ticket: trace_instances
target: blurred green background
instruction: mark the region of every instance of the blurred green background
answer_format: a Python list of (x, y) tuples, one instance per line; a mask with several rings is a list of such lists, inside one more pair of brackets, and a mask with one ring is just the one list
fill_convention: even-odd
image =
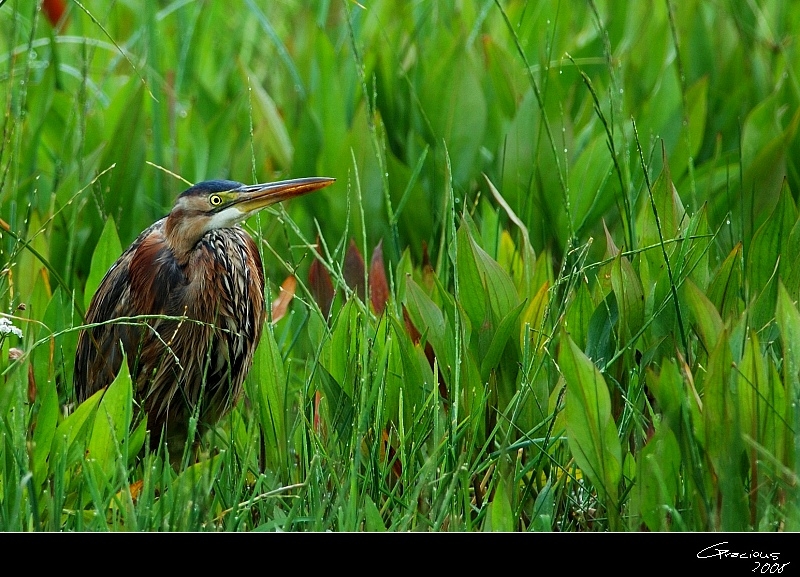
[[(534, 247), (562, 250), (572, 230), (580, 242), (600, 235), (602, 217), (613, 230), (624, 214), (623, 194), (635, 205), (645, 184), (630, 122), (635, 119), (646, 159), (654, 175), (659, 173), (663, 141), (676, 185), (691, 212), (709, 202), (712, 228), (734, 213), (730, 239), (752, 231), (775, 204), (784, 175), (793, 191), (798, 187), (798, 59), (795, 37), (799, 15), (790, 2), (502, 2), (509, 24), (493, 1), (433, 2), (233, 2), (67, 2), (64, 19), (56, 30), (37, 4), (9, 0), (0, 14), (4, 48), (5, 108), (1, 210), (12, 229), (23, 232), (52, 218), (45, 230), (50, 260), (69, 287), (80, 292), (105, 217), (114, 217), (123, 246), (168, 209), (185, 184), (159, 167), (193, 182), (219, 177), (248, 182), (309, 175), (335, 176), (337, 188), (293, 203), (292, 215), (310, 235), (316, 218), (322, 231), (336, 238), (361, 230), (363, 217), (369, 247), (386, 237), (388, 258), (394, 263), (406, 245), (420, 258), (422, 241), (435, 248), (444, 211), (447, 150), (456, 198), (468, 205), (486, 191), (485, 173), (528, 227)], [(276, 233), (268, 238), (281, 251), (287, 243)], [(610, 155), (607, 131), (612, 134), (616, 156)], [(571, 220), (565, 215), (565, 196), (571, 202)]]

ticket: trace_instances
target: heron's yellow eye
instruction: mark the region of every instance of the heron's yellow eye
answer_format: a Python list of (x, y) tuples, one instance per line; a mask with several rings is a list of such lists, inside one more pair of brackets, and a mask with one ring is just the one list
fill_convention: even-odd
[(222, 198), (218, 195), (215, 194), (210, 196), (209, 200), (212, 206), (219, 206), (222, 202)]

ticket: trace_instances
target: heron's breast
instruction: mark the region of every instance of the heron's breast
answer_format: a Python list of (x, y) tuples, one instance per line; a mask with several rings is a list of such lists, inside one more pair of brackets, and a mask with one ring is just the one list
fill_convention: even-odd
[(197, 309), (195, 313), (200, 320), (207, 320), (229, 330), (234, 329), (250, 336), (255, 335), (264, 317), (263, 286), (263, 272), (260, 258), (252, 239), (241, 229), (217, 229), (206, 234), (196, 248), (188, 267), (190, 278), (187, 302), (196, 303)]

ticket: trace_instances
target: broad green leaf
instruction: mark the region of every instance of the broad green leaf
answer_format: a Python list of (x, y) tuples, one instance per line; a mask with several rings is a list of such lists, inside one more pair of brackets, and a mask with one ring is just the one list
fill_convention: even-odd
[(481, 379), (479, 367), (475, 358), (472, 354), (462, 356), (461, 368), (460, 391), (455, 391), (455, 385), (453, 378), (448, 384), (453, 383), (448, 397), (452, 399), (459, 395), (461, 399), (458, 414), (460, 418), (469, 419), (472, 423), (473, 429), (472, 433), (478, 442), (484, 442), (486, 438), (486, 413), (490, 406), (487, 402), (490, 394), (490, 387)]
[(595, 307), (591, 297), (587, 282), (581, 282), (569, 303), (567, 307), (564, 325), (570, 336), (579, 347), (585, 349), (587, 345), (587, 336), (589, 329), (590, 320)]
[[(668, 255), (675, 251), (676, 244), (666, 242), (679, 237), (687, 224), (686, 213), (679, 195), (673, 184), (668, 166), (665, 162), (664, 168), (652, 186), (652, 204), (646, 189), (641, 195), (645, 197), (640, 201), (641, 205), (636, 221), (637, 235), (641, 247), (646, 248), (645, 256), (652, 271), (657, 271), (665, 266), (662, 249), (660, 245), (662, 237), (665, 243), (664, 247)], [(653, 203), (657, 213), (657, 220), (653, 210)]]
[(457, 232), (457, 272), (459, 285), (458, 287), (459, 293), (457, 297), (474, 326), (482, 326), (487, 318), (488, 310), (488, 297), (484, 280), (484, 276), (480, 270), (478, 260), (473, 247), (475, 246), (470, 236), (466, 226), (462, 225)]
[(739, 425), (738, 402), (731, 389), (731, 369), (732, 361), (727, 332), (723, 331), (719, 336), (716, 347), (709, 356), (708, 371), (704, 381), (703, 410), (705, 425), (705, 447), (716, 477), (720, 505), (721, 529), (729, 531), (736, 530), (743, 530), (748, 527), (749, 517), (742, 489), (746, 480), (741, 475), (741, 462), (743, 447)]
[[(752, 330), (745, 344), (743, 357), (737, 371), (737, 395), (740, 401), (739, 410), (742, 433), (748, 436), (762, 447), (778, 462), (785, 462), (784, 441), (787, 432), (785, 420), (785, 396), (784, 389), (770, 357), (764, 357), (757, 333)], [(759, 454), (749, 446), (751, 469), (751, 475), (757, 476)]]
[(742, 297), (742, 266), (741, 261), (742, 245), (740, 241), (726, 258), (714, 276), (708, 288), (707, 297), (721, 314), (722, 319), (736, 318), (740, 316), (743, 308)]
[(557, 373), (554, 361), (549, 355), (542, 354), (530, 345), (527, 350), (523, 350), (523, 370), (519, 371), (517, 378), (516, 391), (520, 398), (520, 406), (515, 423), (524, 431), (533, 431), (535, 435), (544, 431), (543, 427), (549, 423), (548, 418), (550, 414), (549, 403), (551, 377)]
[(427, 341), (431, 343), (436, 355), (440, 357), (440, 366), (443, 362), (451, 365), (454, 357), (454, 351), (452, 351), (452, 344), (446, 341), (447, 328), (443, 314), (436, 305), (412, 279), (406, 279), (406, 305), (409, 316), (416, 327)]
[(273, 334), (273, 327), (269, 323), (264, 327), (261, 341), (255, 353), (252, 368), (245, 384), (247, 395), (253, 404), (264, 436), (264, 448), (268, 462), (274, 466), (289, 467), (286, 423), (287, 377), (280, 351)]
[(316, 368), (316, 374), (328, 408), (328, 422), (341, 442), (348, 443), (354, 422), (354, 406), (352, 398), (322, 365), (318, 364)]
[(779, 283), (778, 297), (776, 311), (776, 319), (780, 332), (783, 345), (783, 385), (785, 389), (786, 400), (785, 405), (785, 419), (787, 431), (795, 431), (787, 437), (787, 452), (793, 453), (795, 474), (800, 475), (800, 435), (795, 434), (800, 428), (800, 419), (797, 412), (797, 407), (800, 402), (800, 314), (782, 284)]
[(191, 519), (196, 514), (194, 510), (198, 503), (203, 503), (217, 485), (213, 481), (220, 478), (220, 470), (223, 465), (223, 455), (215, 454), (190, 466), (171, 479), (166, 489), (155, 502), (151, 513), (155, 519), (163, 519), (162, 523), (169, 521), (173, 526), (182, 527), (193, 527), (197, 524), (190, 525)]
[(507, 532), (514, 531), (516, 519), (513, 514), (510, 497), (506, 484), (502, 476), (498, 476), (497, 484), (495, 486), (494, 496), (489, 507), (489, 517), (486, 519), (491, 521), (491, 532)]
[(611, 404), (608, 388), (602, 374), (592, 362), (575, 344), (566, 333), (562, 331), (559, 357), (559, 364), (566, 383), (565, 414), (569, 447), (579, 468), (585, 473), (597, 490), (607, 501), (608, 515), (616, 517), (618, 504), (618, 488), (622, 472), (622, 462), (621, 447), (615, 423), (611, 415)]
[[(525, 265), (523, 261), (523, 256), (517, 251), (511, 236), (507, 230), (503, 229), (500, 235), (498, 250), (497, 262), (501, 269), (507, 271), (511, 277), (514, 284), (519, 291), (519, 287), (524, 286), (525, 272)], [(531, 256), (535, 259), (534, 253), (526, 253), (526, 256)]]
[[(784, 178), (787, 173), (787, 144), (794, 138), (800, 121), (800, 109), (796, 109), (789, 115), (780, 110), (784, 105), (778, 92), (774, 92), (751, 110), (745, 119), (741, 134), (742, 186), (740, 195), (745, 209), (750, 215), (742, 224), (745, 237), (752, 233), (751, 222), (757, 230), (776, 202), (780, 203), (779, 196), (785, 184)], [(785, 117), (785, 125), (779, 120)]]
[[(541, 129), (541, 115), (532, 89), (528, 88), (522, 95), (515, 114), (510, 121), (505, 135), (504, 154), (500, 157), (502, 181), (496, 183), (513, 211), (527, 224), (532, 240), (538, 237), (546, 228), (546, 222), (540, 218), (527, 218), (534, 214), (535, 194), (536, 164), (530, 161), (538, 156), (537, 140), (530, 137)], [(552, 162), (552, 155), (548, 160)]]
[(546, 341), (546, 335), (542, 334), (543, 320), (549, 301), (549, 283), (545, 282), (539, 289), (532, 299), (522, 315), (521, 324), (520, 343), (524, 343), (527, 338), (530, 338), (537, 349)]
[(680, 250), (676, 265), (677, 272), (676, 276), (680, 278), (688, 274), (691, 279), (703, 290), (707, 289), (711, 273), (710, 266), (710, 255), (714, 239), (708, 223), (707, 211), (707, 205), (705, 204), (691, 216), (685, 234), (685, 239), (680, 245)]
[[(41, 301), (41, 310), (44, 310), (52, 295), (51, 283), (48, 272), (46, 267), (32, 251), (25, 248), (20, 251), (16, 268), (17, 274), (15, 290), (22, 302), (38, 305)], [(43, 228), (39, 214), (35, 212), (31, 216), (28, 225), (31, 237), (29, 246), (45, 259), (49, 252), (47, 235), (37, 233)]]
[(644, 323), (644, 295), (641, 282), (627, 258), (618, 253), (613, 262), (611, 273), (611, 279), (613, 288), (619, 308), (619, 324), (621, 328), (622, 340), (627, 343), (640, 330)]
[(511, 336), (514, 332), (518, 330), (518, 322), (519, 316), (525, 304), (523, 301), (503, 318), (493, 336), (489, 347), (485, 355), (481, 361), (481, 376), (483, 380), (487, 380), (490, 372), (496, 368)]
[(616, 351), (616, 336), (613, 331), (619, 317), (617, 302), (614, 294), (612, 291), (596, 308), (590, 319), (588, 328), (586, 350), (586, 355), (598, 366), (603, 366), (609, 361)]
[(127, 359), (123, 357), (120, 370), (113, 382), (109, 385), (100, 401), (94, 420), (94, 424), (87, 451), (87, 460), (94, 463), (95, 469), (104, 479), (108, 480), (113, 476), (118, 454), (126, 455), (125, 441), (127, 437), (132, 418), (132, 382), (127, 363)]
[(93, 254), (90, 271), (85, 287), (84, 298), (85, 308), (88, 310), (90, 303), (100, 284), (109, 269), (122, 254), (122, 249), (119, 237), (114, 222), (113, 217), (109, 217), (106, 222)]
[(536, 497), (533, 510), (533, 518), (532, 527), (534, 531), (542, 532), (547, 531), (552, 531), (553, 523), (554, 508), (555, 492), (549, 480)]
[(415, 347), (407, 333), (401, 321), (393, 317), (389, 317), (391, 324), (390, 336), (392, 349), (389, 362), (389, 373), (386, 380), (386, 396), (384, 413), (387, 419), (391, 419), (397, 424), (399, 417), (399, 398), (402, 391), (404, 415), (406, 422), (410, 422), (413, 417), (413, 411), (418, 410), (425, 398), (436, 385), (432, 369), (420, 347)]
[[(473, 234), (479, 246), (505, 270), (510, 272), (512, 263), (509, 257), (513, 255), (514, 247), (509, 235), (505, 247), (501, 251), (503, 234), (508, 235), (507, 231), (500, 232), (503, 228), (498, 210), (484, 196), (479, 203), (480, 217), (476, 224), (477, 232)], [(465, 222), (469, 222), (473, 217), (467, 213), (464, 217)]]
[(483, 71), (473, 51), (460, 50), (459, 45), (448, 40), (445, 35), (435, 35), (434, 40), (438, 45), (439, 55), (425, 66), (427, 79), (420, 87), (419, 96), (434, 134), (429, 134), (430, 144), (438, 147), (443, 140), (453, 161), (452, 169), (454, 183), (461, 186), (472, 176), (478, 176), (475, 170), (481, 143), (487, 128), (487, 102), (480, 84), (479, 72)]
[(781, 283), (777, 274), (771, 277), (752, 303), (749, 308), (750, 314), (750, 323), (756, 330), (761, 331), (771, 326), (774, 321), (776, 312), (776, 304), (778, 297), (778, 288)]
[(37, 381), (37, 399), (39, 403), (38, 413), (36, 417), (36, 425), (33, 435), (33, 471), (39, 485), (44, 480), (44, 476), (47, 472), (46, 463), (52, 449), (52, 442), (55, 435), (59, 411), (59, 405), (58, 394), (54, 379), (47, 379), (43, 382)]
[(768, 359), (769, 371), (769, 385), (762, 403), (765, 407), (761, 423), (761, 434), (758, 440), (768, 453), (782, 463), (791, 464), (791, 450), (795, 456), (797, 447), (793, 447), (793, 440), (797, 437), (790, 428), (791, 419), (787, 418), (792, 408), (787, 402), (788, 396), (787, 392), (778, 369), (772, 359)]
[(330, 364), (328, 368), (332, 376), (350, 397), (353, 393), (353, 380), (355, 376), (355, 370), (354, 364), (360, 353), (360, 339), (362, 332), (364, 320), (355, 301), (351, 299), (345, 304), (336, 320), (330, 340), (326, 342), (325, 347), (329, 355)]
[(646, 373), (647, 385), (657, 401), (657, 406), (663, 415), (665, 425), (670, 427), (676, 434), (680, 433), (682, 426), (681, 414), (684, 396), (683, 382), (678, 368), (673, 361), (667, 361), (662, 364), (660, 374), (649, 368)]
[(800, 255), (800, 218), (792, 228), (782, 254), (780, 269), (783, 283), (789, 294), (794, 299), (800, 298), (800, 267), (794, 262), (790, 255)]
[(67, 463), (83, 457), (86, 444), (84, 435), (91, 430), (91, 425), (94, 421), (95, 411), (106, 390), (102, 388), (84, 402), (77, 406), (73, 412), (58, 425), (53, 441), (53, 453), (57, 452), (62, 448), (66, 451)]
[[(39, 317), (41, 310), (33, 314), (34, 318), (38, 318), (44, 323), (38, 331), (38, 339), (50, 341), (46, 346), (39, 347), (32, 351), (32, 361), (37, 387), (41, 387), (45, 381), (67, 384), (71, 378), (74, 367), (74, 359), (78, 338), (78, 331), (71, 330), (78, 321), (79, 316), (76, 310), (76, 304), (69, 295), (59, 286), (53, 293), (43, 317)], [(61, 387), (69, 391), (71, 387)]]
[(548, 282), (551, 287), (555, 281), (554, 270), (556, 267), (551, 251), (547, 250), (542, 251), (535, 259), (535, 262), (532, 262), (534, 257), (531, 250), (531, 261), (530, 265), (533, 270), (532, 271), (528, 284), (531, 293), (537, 287), (541, 287), (543, 283)]
[(616, 245), (610, 233), (603, 222), (606, 242), (606, 248), (602, 263), (597, 269), (596, 278), (598, 282), (599, 289), (602, 295), (606, 296), (613, 290), (611, 280), (611, 273), (615, 259), (620, 253), (619, 249)]
[(677, 181), (688, 169), (689, 160), (696, 162), (698, 152), (702, 143), (705, 132), (707, 112), (708, 76), (703, 76), (686, 90), (685, 98), (686, 110), (681, 113), (685, 115), (686, 123), (682, 122), (681, 132), (670, 156), (670, 163), (676, 172), (675, 177)]
[[(593, 140), (588, 143), (571, 166), (569, 172), (569, 186), (571, 205), (573, 211), (576, 233), (580, 235), (584, 229), (592, 226), (615, 202), (615, 194), (618, 194), (619, 186), (616, 176), (613, 171), (613, 160), (609, 153), (606, 133), (598, 132)], [(613, 185), (608, 186), (610, 178)]]
[(750, 288), (751, 294), (757, 294), (761, 292), (771, 277), (777, 272), (785, 279), (790, 269), (795, 264), (787, 251), (790, 234), (797, 220), (797, 212), (788, 185), (783, 186), (776, 206), (771, 215), (754, 234), (747, 256), (747, 276), (750, 282)]
[(655, 434), (642, 449), (639, 453), (637, 460), (636, 483), (638, 506), (643, 520), (651, 531), (665, 531), (670, 529), (670, 512), (675, 508), (680, 484), (681, 457), (680, 450), (674, 434), (669, 427), (663, 426), (657, 429)]
[(723, 329), (723, 322), (712, 302), (706, 296), (692, 281), (687, 278), (679, 289), (679, 295), (681, 299), (688, 307), (688, 311), (706, 352), (710, 354), (716, 346), (718, 338)]
[(143, 417), (135, 428), (130, 434), (127, 442), (128, 444), (128, 466), (132, 467), (134, 464), (137, 456), (141, 450), (147, 437), (147, 416), (143, 414)]
[(383, 520), (377, 507), (369, 495), (365, 495), (364, 503), (365, 525), (365, 530), (368, 532), (385, 532), (386, 530)]
[[(469, 233), (466, 226), (461, 226), (457, 233), (458, 252), (457, 263), (457, 273), (459, 277), (459, 298), (474, 326), (481, 327), (486, 321), (497, 322), (508, 314), (519, 302), (513, 282), (507, 272), (483, 250), (477, 244)], [(487, 301), (491, 310), (491, 317), (488, 316)]]
[[(495, 200), (505, 212), (510, 220), (517, 226), (521, 240), (519, 250), (514, 252), (513, 256), (504, 260), (501, 253), (497, 260), (504, 269), (510, 271), (516, 285), (521, 294), (526, 294), (533, 291), (534, 287), (542, 285), (537, 283), (535, 277), (536, 253), (531, 245), (530, 234), (526, 225), (517, 215), (486, 174), (483, 175)], [(513, 246), (510, 234), (504, 229), (501, 239), (501, 247)]]
[(406, 247), (397, 263), (395, 281), (397, 283), (396, 294), (398, 301), (405, 302), (405, 284), (407, 278), (412, 278), (413, 268), (411, 253), (408, 247)]

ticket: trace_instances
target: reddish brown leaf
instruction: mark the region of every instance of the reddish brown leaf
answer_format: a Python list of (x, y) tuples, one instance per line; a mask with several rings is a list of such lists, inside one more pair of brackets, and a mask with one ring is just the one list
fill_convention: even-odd
[(280, 288), (280, 292), (279, 293), (272, 303), (272, 322), (275, 323), (285, 316), (289, 305), (295, 295), (296, 285), (296, 278), (291, 275), (285, 279)]
[(314, 429), (319, 435), (321, 432), (320, 410), (321, 398), (321, 393), (316, 390), (314, 398), (314, 416), (313, 423)]
[(36, 381), (32, 364), (28, 364), (28, 395), (29, 401), (32, 405), (36, 398), (37, 392), (37, 388)]
[(388, 283), (386, 277), (382, 249), (382, 239), (374, 249), (370, 265), (369, 280), (370, 297), (373, 308), (378, 316), (384, 312), (389, 296), (389, 292)]
[[(334, 290), (330, 275), (319, 260), (314, 260), (311, 265), (309, 271), (309, 288), (317, 304), (326, 318), (329, 316), (334, 296)], [(319, 237), (316, 242), (319, 246)]]
[(364, 259), (352, 238), (346, 252), (345, 257), (343, 271), (344, 280), (347, 284), (357, 295), (363, 301), (365, 298), (365, 288), (364, 284), (365, 270), (365, 266)]
[(132, 483), (129, 487), (131, 498), (135, 504), (140, 494), (143, 487), (143, 480), (139, 480)]
[(423, 240), (422, 243), (422, 266), (423, 268), (427, 267), (431, 267), (431, 265), (428, 251), (428, 247), (427, 242)]
[(411, 320), (409, 315), (405, 306), (403, 306), (402, 309), (404, 322), (406, 330), (410, 337), (414, 345), (420, 344), (421, 334), (416, 328)]
[(54, 28), (59, 23), (66, 9), (66, 0), (44, 0), (42, 4), (42, 10), (50, 23)]

